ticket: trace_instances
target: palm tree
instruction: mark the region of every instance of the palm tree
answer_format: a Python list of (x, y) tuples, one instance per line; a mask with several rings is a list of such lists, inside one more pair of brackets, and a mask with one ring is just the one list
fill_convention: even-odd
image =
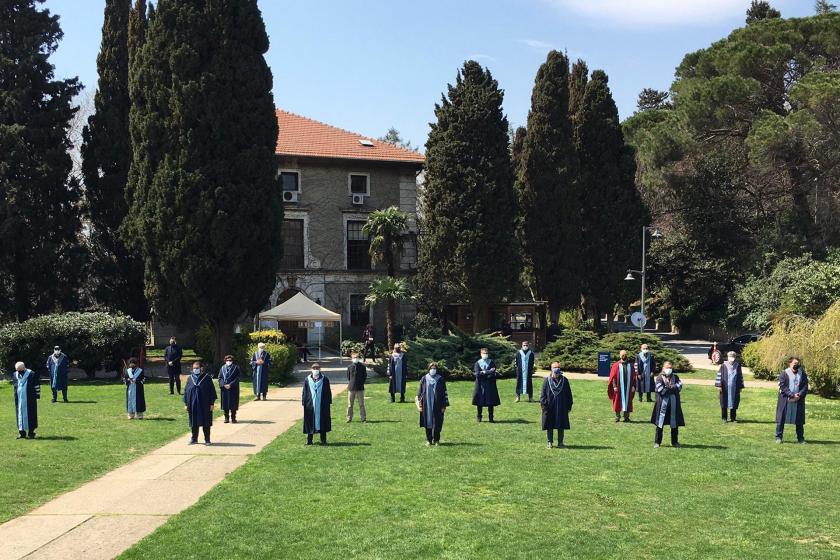
[(373, 305), (383, 302), (386, 306), (386, 320), (388, 347), (392, 349), (394, 342), (394, 320), (396, 313), (396, 305), (397, 301), (413, 300), (413, 295), (406, 279), (387, 276), (372, 281), (369, 287), (369, 292), (365, 299), (366, 303)]
[(370, 213), (362, 231), (369, 237), (370, 242), (369, 251), (373, 263), (384, 262), (386, 266), (388, 277), (396, 277), (397, 261), (402, 240), (408, 224), (409, 214), (394, 206), (385, 209), (377, 210)]

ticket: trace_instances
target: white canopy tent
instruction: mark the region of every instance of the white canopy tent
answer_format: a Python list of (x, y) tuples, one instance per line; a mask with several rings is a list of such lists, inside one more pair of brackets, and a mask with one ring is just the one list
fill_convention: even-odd
[[(303, 323), (308, 327), (313, 326), (330, 325), (338, 323), (339, 329), (339, 358), (342, 339), (342, 323), (340, 314), (329, 310), (314, 302), (301, 292), (297, 292), (292, 298), (281, 304), (258, 315), (259, 320), (273, 320), (278, 321), (289, 321)], [(321, 359), (321, 345), (323, 337), (323, 331), (319, 330), (319, 359)]]

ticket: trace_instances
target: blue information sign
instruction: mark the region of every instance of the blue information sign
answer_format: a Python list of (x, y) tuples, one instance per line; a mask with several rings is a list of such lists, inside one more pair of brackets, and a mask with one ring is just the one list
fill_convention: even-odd
[(598, 368), (597, 370), (598, 376), (608, 377), (610, 373), (611, 361), (611, 356), (610, 352), (598, 352)]

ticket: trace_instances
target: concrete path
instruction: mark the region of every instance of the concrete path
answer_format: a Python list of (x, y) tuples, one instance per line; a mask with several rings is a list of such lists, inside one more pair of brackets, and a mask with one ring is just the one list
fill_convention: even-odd
[[(0, 526), (0, 560), (35, 559), (64, 559), (103, 560), (113, 558), (152, 532), (174, 515), (189, 507), (230, 473), (302, 418), (303, 409), (300, 403), (301, 381), (289, 387), (270, 389), (267, 401), (252, 401), (240, 407), (238, 424), (223, 424), (223, 418), (217, 418), (211, 432), (212, 446), (188, 445), (188, 434), (71, 492), (61, 495), (28, 514), (11, 520)], [(345, 390), (345, 365), (340, 365), (336, 357), (321, 360), (322, 369), (330, 378), (334, 395)], [(332, 410), (335, 418), (344, 418), (344, 407), (340, 404)], [(302, 364), (296, 373), (301, 380), (310, 365)], [(250, 387), (246, 383), (241, 389), (246, 397)]]

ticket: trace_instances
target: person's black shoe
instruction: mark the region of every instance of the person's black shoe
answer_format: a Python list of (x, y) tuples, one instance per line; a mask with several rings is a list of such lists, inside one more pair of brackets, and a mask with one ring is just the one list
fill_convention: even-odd
[(631, 422), (631, 421), (629, 417), (625, 417), (623, 420), (623, 422), (627, 423)]
[(169, 391), (171, 392), (168, 394), (173, 395), (175, 394), (174, 391)]
[(26, 439), (26, 435), (24, 434), (19, 434), (17, 437), (17, 439), (22, 439), (20, 440)]
[(494, 420), (495, 419), (491, 417), (490, 419), (489, 417), (489, 423), (495, 423)]
[(58, 402), (57, 401), (56, 397), (55, 399), (54, 397), (51, 402), (54, 403)]
[(312, 444), (312, 442), (307, 441), (305, 444), (305, 446), (311, 446)]
[(480, 423), (482, 422), (482, 418), (481, 416), (477, 416), (477, 422)]
[(33, 432), (32, 432), (28, 434), (28, 439), (34, 439), (36, 438), (36, 434)]
[(69, 400), (67, 399), (63, 399), (64, 404), (65, 403), (69, 403)]
[(224, 423), (229, 423), (230, 421), (228, 417), (225, 417), (224, 419)]
[(615, 420), (616, 423), (620, 422), (620, 418), (618, 417), (616, 417)]

